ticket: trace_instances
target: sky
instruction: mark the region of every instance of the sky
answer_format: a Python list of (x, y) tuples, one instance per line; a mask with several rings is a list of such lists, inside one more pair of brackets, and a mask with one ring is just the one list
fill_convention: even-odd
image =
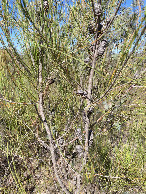
[[(11, 38), (12, 36), (14, 44), (19, 51), (20, 49), (19, 44), (16, 40), (15, 34), (12, 30)], [(133, 1), (134, 0), (126, 0), (124, 4), (123, 5), (127, 7), (131, 7), (131, 5)], [(10, 5), (12, 6), (12, 2), (15, 0), (8, 0), (10, 1)], [(0, 11), (1, 9), (1, 1), (0, 3)], [(2, 33), (1, 27), (0, 29), (0, 33)], [(2, 45), (0, 42), (0, 47), (1, 49)], [(3, 40), (6, 42), (6, 39)], [(1, 18), (0, 16), (0, 20), (1, 22)], [(31, 2), (31, 0), (28, 1)], [(66, 0), (62, 0), (64, 1)], [(33, 1), (34, 1), (35, 0), (33, 0)]]

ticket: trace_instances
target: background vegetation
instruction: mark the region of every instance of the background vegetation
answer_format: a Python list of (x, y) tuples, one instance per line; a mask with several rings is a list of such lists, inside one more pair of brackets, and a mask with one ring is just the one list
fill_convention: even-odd
[(0, 185), (1, 193), (145, 193), (144, 153), (145, 139), (145, 78), (145, 53), (144, 48), (145, 18), (144, 1), (138, 0), (133, 2), (131, 7), (126, 6), (125, 1), (109, 0), (98, 1), (88, 0), (70, 2), (51, 0), (38, 2), (38, 1), (19, 0), (9, 1), (2, 0), (0, 15), (0, 41), (2, 46), (0, 52)]

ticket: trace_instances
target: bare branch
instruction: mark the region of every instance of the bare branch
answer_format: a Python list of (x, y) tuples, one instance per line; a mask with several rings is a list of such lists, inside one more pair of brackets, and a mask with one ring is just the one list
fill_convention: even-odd
[(49, 148), (51, 153), (52, 161), (55, 174), (56, 177), (58, 182), (62, 189), (66, 194), (70, 194), (69, 190), (66, 187), (63, 183), (58, 174), (57, 167), (57, 165), (55, 157), (54, 147), (52, 138), (51, 133), (51, 132), (47, 123), (44, 113), (43, 102), (43, 98), (42, 83), (42, 63), (40, 59), (39, 60), (39, 113), (41, 117), (43, 123), (45, 127), (49, 140), (50, 144)]
[[(97, 47), (98, 41), (96, 41), (95, 46), (95, 48), (92, 61), (92, 67), (90, 72), (88, 85), (87, 96), (87, 106), (85, 112), (85, 150), (83, 162), (83, 168), (86, 163), (88, 153), (89, 139), (89, 132), (90, 124), (90, 120), (88, 112), (88, 109), (92, 108), (91, 107), (91, 94), (93, 86), (94, 68), (95, 70), (96, 59), (98, 55), (98, 51)], [(98, 27), (95, 37), (95, 41), (97, 39), (100, 33), (99, 31), (100, 25), (100, 16), (102, 15), (98, 15), (97, 17), (97, 21)], [(102, 1), (98, 0), (98, 3), (101, 7), (101, 2)], [(94, 10), (95, 7), (93, 6), (95, 6), (92, 0), (92, 5)]]

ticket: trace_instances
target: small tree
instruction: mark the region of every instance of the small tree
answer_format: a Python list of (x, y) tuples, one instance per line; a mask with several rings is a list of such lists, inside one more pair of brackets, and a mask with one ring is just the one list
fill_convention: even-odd
[[(42, 189), (36, 187), (37, 179), (30, 174), (37, 174), (42, 167), (43, 172), (41, 175), (45, 185), (45, 171), (48, 170), (51, 175), (49, 179), (50, 186), (47, 192), (51, 192), (51, 184), (56, 191), (60, 193), (60, 189), (66, 193), (95, 192), (101, 190), (109, 192), (112, 184), (117, 185), (117, 182), (112, 181), (111, 174), (118, 179), (122, 180), (122, 187), (124, 187), (128, 178), (133, 179), (132, 173), (128, 175), (123, 170), (122, 172), (124, 177), (116, 177), (116, 170), (118, 163), (114, 158), (112, 147), (116, 150), (120, 143), (122, 137), (126, 145), (128, 133), (127, 124), (129, 120), (127, 112), (131, 110), (124, 107), (131, 103), (128, 95), (130, 90), (134, 87), (132, 78), (127, 75), (130, 71), (130, 63), (134, 62), (136, 48), (141, 58), (141, 52), (143, 37), (145, 31), (145, 27), (142, 6), (138, 3), (138, 12), (131, 13), (131, 9), (122, 7), (122, 0), (109, 2), (100, 0), (96, 1), (77, 1), (72, 5), (69, 3), (65, 5), (60, 1), (35, 1), (18, 0), (14, 1), (13, 5), (3, 0), (1, 14), (1, 44), (10, 57), (9, 61), (5, 61), (5, 65), (2, 66), (2, 71), (1, 75), (8, 75), (3, 77), (1, 87), (3, 108), (2, 121), (6, 126), (5, 131), (14, 138), (10, 142), (6, 137), (7, 149), (4, 153), (7, 153), (7, 157), (9, 172), (15, 182), (16, 186), (8, 186), (21, 192), (38, 191)], [(135, 64), (132, 69), (135, 77), (137, 69)], [(13, 41), (13, 36), (19, 45), (19, 49), (15, 46), (16, 42)], [(30, 158), (33, 158), (31, 165), (29, 164)], [(120, 158), (120, 154), (116, 151), (117, 157)], [(3, 60), (6, 55), (1, 55)], [(6, 108), (8, 102), (10, 107)], [(29, 165), (27, 169), (25, 163)], [(126, 165), (121, 163), (121, 167)], [(53, 184), (54, 179), (57, 184)], [(132, 161), (131, 157), (128, 164)], [(31, 184), (28, 183), (31, 178)], [(14, 149), (14, 153), (10, 150)], [(126, 153), (130, 153), (129, 149)], [(132, 167), (128, 170), (128, 174)]]

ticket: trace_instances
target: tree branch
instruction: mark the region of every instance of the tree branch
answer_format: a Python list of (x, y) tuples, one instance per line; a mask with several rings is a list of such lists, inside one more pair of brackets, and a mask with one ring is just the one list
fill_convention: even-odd
[[(96, 60), (98, 53), (97, 47), (98, 41), (96, 41), (95, 45), (95, 49), (92, 62), (92, 66), (89, 77), (88, 89), (87, 92), (88, 92), (87, 97), (87, 105), (85, 113), (86, 114), (85, 117), (85, 149), (83, 163), (83, 168), (86, 163), (88, 153), (89, 139), (89, 132), (90, 124), (90, 120), (88, 112), (88, 109), (91, 108), (91, 94), (93, 86), (94, 68), (95, 69)], [(99, 36), (99, 32), (98, 32), (100, 24), (100, 16), (101, 15), (97, 16), (97, 22), (99, 25), (98, 24), (98, 29), (96, 33), (95, 40)], [(98, 1), (98, 2), (101, 6), (101, 1), (99, 0)], [(94, 8), (94, 5), (93, 6)]]
[(62, 189), (66, 194), (70, 194), (69, 190), (66, 187), (63, 183), (58, 174), (57, 167), (57, 165), (55, 157), (54, 147), (52, 138), (51, 133), (51, 132), (48, 125), (44, 114), (43, 101), (43, 97), (42, 82), (42, 63), (40, 59), (39, 60), (39, 114), (44, 125), (49, 139), (50, 144), (49, 148), (51, 153), (52, 161), (55, 174), (56, 177), (58, 182)]
[(130, 58), (134, 52), (138, 44), (138, 43), (140, 40), (146, 29), (146, 26), (144, 26), (139, 37), (138, 38), (132, 50), (127, 57), (123, 63), (121, 68), (115, 77), (112, 83), (102, 96), (94, 103), (97, 103), (107, 95), (110, 90), (111, 90), (120, 74)]
[[(107, 31), (113, 22), (115, 18), (115, 16), (116, 16), (119, 9), (123, 0), (120, 0), (119, 4), (115, 12), (113, 17), (112, 18), (104, 31), (102, 35), (101, 33), (101, 35), (98, 39), (98, 40), (102, 38), (107, 32)], [(97, 41), (97, 40), (96, 39), (96, 41)]]

